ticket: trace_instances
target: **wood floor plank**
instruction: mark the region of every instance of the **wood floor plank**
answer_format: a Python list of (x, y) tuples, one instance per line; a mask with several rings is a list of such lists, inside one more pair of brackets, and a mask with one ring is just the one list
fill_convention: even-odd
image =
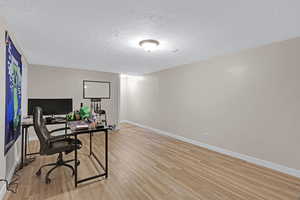
[[(124, 123), (119, 131), (109, 134), (109, 175), (108, 179), (80, 185), (75, 189), (70, 170), (62, 167), (56, 170), (51, 176), (52, 180), (51, 184), (47, 185), (44, 180), (45, 170), (41, 177), (36, 177), (34, 172), (43, 164), (55, 161), (56, 156), (44, 157), (38, 157), (35, 161), (18, 172), (20, 176), (18, 194), (7, 194), (5, 200), (83, 200), (122, 200), (126, 199), (135, 200), (175, 200), (179, 199), (198, 200), (300, 200), (300, 179), (262, 167), (228, 156), (217, 153), (194, 145), (156, 134), (136, 126)], [(85, 146), (80, 150), (79, 157), (81, 164), (79, 168), (80, 177), (92, 175), (97, 172), (94, 162), (89, 159), (88, 152), (89, 136), (79, 136)], [(104, 135), (94, 135), (94, 151), (103, 160)], [(31, 142), (29, 150), (34, 151), (38, 149), (38, 142)], [(72, 158), (74, 154), (70, 153), (65, 159)]]

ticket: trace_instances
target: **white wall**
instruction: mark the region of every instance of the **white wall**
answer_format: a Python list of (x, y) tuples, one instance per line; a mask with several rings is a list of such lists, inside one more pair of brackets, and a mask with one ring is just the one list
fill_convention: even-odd
[(122, 76), (121, 74), (120, 79), (120, 121), (125, 120), (126, 120), (127, 106), (127, 76)]
[(300, 38), (294, 39), (257, 48), (242, 51), (238, 53), (213, 58), (209, 60), (177, 67), (171, 69), (145, 75), (142, 79), (125, 78), (122, 82), (127, 79), (127, 86), (126, 90), (127, 96), (126, 109), (125, 118), (134, 122), (190, 139), (250, 156), (300, 170), (299, 148), (300, 132)]
[[(5, 80), (6, 73), (5, 66), (5, 57), (6, 53), (5, 46), (6, 48), (5, 41), (5, 31), (8, 30), (9, 34), (13, 41), (15, 46), (22, 55), (23, 70), (22, 73), (22, 115), (24, 116), (26, 115), (27, 101), (26, 102), (27, 96), (27, 71), (28, 63), (26, 59), (22, 50), (18, 44), (12, 32), (10, 32), (4, 20), (0, 16), (0, 76), (0, 97), (1, 101), (0, 108), (0, 128), (1, 132), (0, 143), (0, 178), (10, 179), (13, 173), (17, 163), (20, 161), (21, 144), (20, 141), (21, 137), (19, 137), (15, 144), (14, 144), (4, 157), (5, 125), (5, 94), (6, 96), (5, 87), (6, 87)], [(0, 200), (5, 193), (5, 187), (2, 181), (0, 184)]]
[(83, 99), (83, 80), (107, 81), (111, 81), (111, 100), (102, 99), (102, 107), (107, 111), (108, 115), (108, 123), (112, 125), (114, 124), (118, 125), (119, 117), (119, 90), (120, 84), (119, 75), (115, 73), (110, 73), (95, 71), (66, 68), (34, 65), (30, 65), (28, 72), (28, 98), (73, 98), (73, 105), (74, 109), (80, 109), (80, 103), (82, 102), (86, 105), (90, 106), (90, 100)]

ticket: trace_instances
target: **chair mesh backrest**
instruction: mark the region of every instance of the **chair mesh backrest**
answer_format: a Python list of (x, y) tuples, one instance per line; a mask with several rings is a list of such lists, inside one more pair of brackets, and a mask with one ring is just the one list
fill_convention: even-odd
[(48, 142), (50, 138), (50, 134), (47, 128), (46, 127), (43, 117), (42, 109), (40, 107), (36, 107), (34, 108), (33, 119), (34, 129), (39, 140), (40, 144), (40, 154), (44, 154), (45, 152), (48, 148)]

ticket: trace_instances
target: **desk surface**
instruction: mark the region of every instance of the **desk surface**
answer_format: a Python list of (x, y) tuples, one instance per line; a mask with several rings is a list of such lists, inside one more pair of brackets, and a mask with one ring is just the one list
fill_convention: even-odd
[(110, 128), (104, 126), (96, 127), (97, 128), (92, 128), (78, 129), (77, 126), (80, 125), (89, 125), (89, 122), (88, 122), (81, 120), (79, 121), (70, 121), (66, 124), (68, 124), (68, 126), (72, 132), (73, 133), (82, 133), (95, 132), (106, 131)]
[[(46, 125), (50, 125), (61, 124), (65, 124), (67, 121), (64, 119), (54, 119), (56, 120), (52, 120), (51, 122), (48, 122), (45, 120)], [(23, 127), (29, 126), (33, 126), (33, 119), (31, 118), (26, 118), (25, 120), (24, 118), (21, 124)]]

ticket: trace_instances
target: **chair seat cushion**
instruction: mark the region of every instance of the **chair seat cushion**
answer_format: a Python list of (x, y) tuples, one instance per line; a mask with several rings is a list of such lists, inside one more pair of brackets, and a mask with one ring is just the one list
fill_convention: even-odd
[(72, 138), (59, 138), (61, 139), (51, 141), (50, 146), (46, 153), (48, 155), (57, 154), (55, 153), (65, 152), (67, 154), (75, 150), (75, 148), (80, 149), (82, 145), (82, 143), (81, 141), (77, 139), (77, 146), (76, 144), (76, 140)]

